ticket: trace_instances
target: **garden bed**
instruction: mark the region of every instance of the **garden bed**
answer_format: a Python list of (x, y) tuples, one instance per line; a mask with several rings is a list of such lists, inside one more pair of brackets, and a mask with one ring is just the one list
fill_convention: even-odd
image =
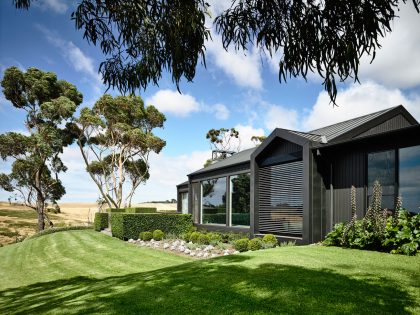
[(189, 242), (179, 239), (166, 239), (158, 241), (153, 239), (149, 241), (137, 240), (131, 239), (127, 242), (143, 247), (148, 247), (162, 250), (171, 252), (182, 255), (201, 259), (212, 258), (222, 256), (226, 256), (239, 253), (232, 244), (227, 244), (212, 246), (214, 245), (202, 245)]

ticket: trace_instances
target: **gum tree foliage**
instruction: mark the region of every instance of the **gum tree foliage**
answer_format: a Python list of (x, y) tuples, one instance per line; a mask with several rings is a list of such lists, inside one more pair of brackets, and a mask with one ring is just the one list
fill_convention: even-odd
[(239, 132), (234, 128), (226, 129), (228, 128), (221, 128), (219, 129), (212, 129), (207, 132), (206, 137), (209, 141), (212, 149), (212, 158), (207, 160), (204, 167), (206, 167), (216, 162), (226, 158), (232, 154), (229, 152), (239, 152), (240, 148), (240, 143)]
[(14, 192), (20, 195), (25, 205), (37, 211), (38, 215), (38, 230), (44, 230), (46, 221), (52, 224), (45, 212), (47, 202), (56, 203), (65, 193), (65, 189), (58, 177), (59, 172), (66, 172), (66, 167), (60, 158), (63, 148), (71, 144), (74, 139), (68, 128), (63, 128), (64, 123), (71, 119), (77, 107), (82, 101), (82, 95), (74, 85), (62, 80), (58, 80), (56, 75), (51, 72), (44, 72), (35, 68), (29, 68), (25, 73), (14, 66), (5, 70), (1, 84), (5, 98), (10, 101), (15, 108), (25, 112), (26, 116), (24, 124), (26, 128), (27, 134), (8, 132), (0, 135), (0, 155), (3, 160), (13, 160), (11, 174), (0, 174), (0, 188), (10, 192)]
[[(165, 145), (165, 141), (153, 134), (154, 128), (162, 128), (166, 117), (153, 106), (144, 106), (143, 100), (139, 97), (133, 96), (123, 96), (113, 97), (109, 95), (103, 95), (94, 105), (92, 109), (86, 107), (81, 109), (80, 116), (71, 125), (73, 131), (77, 138), (77, 143), (79, 147), (89, 175), (97, 186), (102, 197), (110, 208), (120, 208), (124, 205), (131, 206), (131, 200), (138, 186), (149, 178), (149, 156), (151, 152), (159, 153)], [(128, 187), (128, 193), (123, 194)]]
[[(360, 60), (363, 55), (369, 55), (373, 60), (377, 51), (380, 47), (379, 40), (392, 30), (392, 22), (397, 16), (399, 8), (406, 0), (231, 0), (231, 7), (214, 18), (217, 33), (221, 34), (224, 49), (233, 48), (238, 51), (245, 51), (253, 46), (267, 54), (281, 53), (279, 64), (279, 81), (285, 81), (291, 77), (302, 77), (306, 79), (308, 72), (317, 72), (324, 80), (323, 85), (334, 103), (337, 95), (336, 81), (351, 79), (357, 82)], [(81, 0), (71, 16), (77, 29), (82, 30), (84, 38), (90, 43), (100, 47), (106, 59), (99, 65), (105, 84), (119, 89), (122, 93), (133, 92), (138, 88), (144, 88), (151, 83), (157, 84), (164, 71), (171, 73), (173, 82), (178, 86), (183, 77), (188, 81), (192, 81), (195, 75), (197, 63), (200, 58), (205, 66), (205, 45), (210, 36), (210, 31), (205, 25), (206, 18), (212, 18), (209, 13), (209, 4), (202, 0), (135, 0), (131, 1), (119, 0)], [(32, 0), (13, 0), (16, 7), (28, 9)], [(420, 0), (412, 0), (415, 10), (419, 12)]]

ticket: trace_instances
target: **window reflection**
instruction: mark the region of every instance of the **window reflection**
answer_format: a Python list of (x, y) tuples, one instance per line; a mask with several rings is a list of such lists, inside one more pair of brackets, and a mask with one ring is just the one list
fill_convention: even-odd
[(246, 173), (244, 174), (236, 175), (230, 177), (231, 205), (231, 209), (232, 217), (231, 221), (232, 225), (239, 225), (250, 226), (250, 173)]
[(420, 146), (415, 146), (413, 147), (403, 148), (399, 150), (399, 192), (402, 197), (403, 203), (403, 207), (408, 210), (412, 212), (419, 213), (420, 201)]
[(211, 179), (202, 182), (202, 224), (226, 224), (226, 177), (221, 177), (223, 178)]

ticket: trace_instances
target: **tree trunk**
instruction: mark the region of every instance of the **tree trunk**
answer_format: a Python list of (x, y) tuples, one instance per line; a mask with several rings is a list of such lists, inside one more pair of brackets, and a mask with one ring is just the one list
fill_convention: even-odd
[(45, 229), (44, 207), (44, 203), (41, 196), (38, 193), (37, 203), (38, 221), (38, 230), (41, 231)]

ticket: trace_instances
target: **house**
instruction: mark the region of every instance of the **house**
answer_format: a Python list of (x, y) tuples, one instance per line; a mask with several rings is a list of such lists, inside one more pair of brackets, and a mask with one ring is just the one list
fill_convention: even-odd
[(317, 242), (323, 239), (336, 223), (350, 220), (351, 214), (350, 192), (352, 184), (356, 187), (357, 205), (357, 217), (362, 218), (371, 198), (373, 183), (377, 180), (381, 183), (383, 192), (382, 203), (383, 207), (392, 210), (395, 206), (396, 197), (401, 194), (404, 207), (413, 212), (419, 212), (420, 202), (420, 125), (403, 106), (398, 106), (307, 132), (302, 132), (276, 128), (259, 147), (242, 151), (230, 157), (188, 175), (188, 182), (178, 185), (178, 210), (192, 214), (195, 225), (208, 230), (235, 231), (247, 232), (257, 236), (269, 233), (274, 234), (281, 240), (294, 240), (298, 243), (305, 244)]

